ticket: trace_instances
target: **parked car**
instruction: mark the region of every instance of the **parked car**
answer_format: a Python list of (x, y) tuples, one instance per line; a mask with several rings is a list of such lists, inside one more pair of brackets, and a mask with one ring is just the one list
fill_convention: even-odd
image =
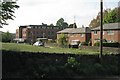
[(36, 41), (38, 42), (36, 42), (32, 45), (37, 46), (44, 46), (44, 43), (42, 42)]
[(69, 48), (78, 48), (78, 47), (80, 43), (80, 41), (78, 40), (72, 40), (70, 44), (69, 43)]

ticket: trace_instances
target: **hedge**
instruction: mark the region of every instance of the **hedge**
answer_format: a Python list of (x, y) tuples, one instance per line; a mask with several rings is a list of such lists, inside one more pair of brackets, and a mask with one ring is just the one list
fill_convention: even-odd
[[(103, 42), (103, 46), (106, 47), (120, 47), (120, 43), (116, 42), (106, 43), (108, 42)], [(97, 42), (93, 45), (96, 46), (100, 46), (100, 42)]]
[(2, 77), (5, 78), (29, 78), (27, 79), (34, 78), (70, 78), (84, 76), (119, 76), (120, 74), (119, 67), (120, 69), (120, 56), (119, 54), (115, 55), (114, 54), (108, 55), (103, 55), (103, 60), (101, 61), (100, 62), (99, 55), (84, 55), (66, 54), (57, 54), (41, 53), (24, 52), (6, 51), (2, 51), (2, 59), (3, 65), (2, 63), (3, 68), (3, 72)]

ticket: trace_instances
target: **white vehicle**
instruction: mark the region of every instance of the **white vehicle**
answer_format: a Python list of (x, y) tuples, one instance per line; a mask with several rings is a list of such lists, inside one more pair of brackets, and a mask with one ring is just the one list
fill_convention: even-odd
[(78, 48), (78, 47), (80, 43), (80, 41), (78, 40), (72, 40), (69, 46), (70, 47), (74, 48)]
[(42, 42), (36, 41), (38, 42), (36, 42), (32, 45), (37, 46), (44, 46), (44, 43)]

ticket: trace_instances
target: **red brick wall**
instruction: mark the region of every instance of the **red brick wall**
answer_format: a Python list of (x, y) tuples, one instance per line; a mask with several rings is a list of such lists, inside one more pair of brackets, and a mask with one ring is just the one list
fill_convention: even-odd
[(45, 39), (46, 38), (55, 39), (53, 40), (57, 39), (57, 31), (60, 31), (57, 29), (32, 29), (28, 30), (31, 32), (31, 30), (36, 38), (39, 37), (43, 38), (41, 37), (43, 37), (43, 32), (44, 34)]
[[(120, 44), (120, 39), (119, 34), (120, 36), (120, 31), (116, 30), (115, 29), (114, 34), (108, 35), (107, 31), (102, 32), (105, 33), (103, 35), (103, 39), (110, 40), (117, 42), (119, 42)], [(94, 34), (94, 31), (92, 31), (92, 45), (93, 47), (95, 42), (93, 41), (96, 39), (100, 39), (100, 31), (97, 31), (97, 35)]]
[(27, 39), (27, 34), (28, 28), (23, 28), (22, 33), (22, 37), (23, 39)]
[(85, 38), (86, 35), (84, 33), (82, 38), (80, 35), (81, 34), (74, 34), (72, 37), (71, 34), (68, 34), (68, 39), (69, 37), (68, 41), (69, 39), (69, 43), (73, 40), (79, 40), (81, 42), (85, 42), (86, 40), (86, 36)]
[(120, 43), (120, 29), (118, 32), (118, 36), (117, 34), (118, 38), (118, 42)]
[[(42, 28), (23, 28), (22, 31), (22, 38), (28, 40), (26, 41), (31, 42), (32, 39), (34, 43), (35, 42), (37, 38), (43, 38), (43, 32), (44, 34), (44, 38), (53, 39), (53, 40), (57, 39), (57, 32), (61, 30), (62, 29), (54, 29), (44, 28), (46, 29)], [(16, 38), (19, 38), (19, 29), (17, 29), (16, 32)], [(31, 34), (31, 32), (32, 32), (32, 33)]]
[[(89, 41), (91, 37), (91, 33), (83, 34), (82, 38), (80, 35), (80, 33), (77, 33), (73, 35), (69, 34), (67, 34), (68, 39), (67, 37), (68, 41), (69, 45), (70, 44), (72, 40), (79, 40), (80, 42), (84, 42)], [(60, 34), (57, 34), (57, 40), (58, 38)]]
[(16, 38), (19, 38), (19, 29), (16, 29)]

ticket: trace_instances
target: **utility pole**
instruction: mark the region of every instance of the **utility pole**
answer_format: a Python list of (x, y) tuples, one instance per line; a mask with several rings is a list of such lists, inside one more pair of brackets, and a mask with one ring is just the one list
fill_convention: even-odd
[(100, 3), (100, 11), (101, 15), (100, 26), (100, 57), (102, 60), (102, 56), (103, 46), (103, 0), (101, 0)]

